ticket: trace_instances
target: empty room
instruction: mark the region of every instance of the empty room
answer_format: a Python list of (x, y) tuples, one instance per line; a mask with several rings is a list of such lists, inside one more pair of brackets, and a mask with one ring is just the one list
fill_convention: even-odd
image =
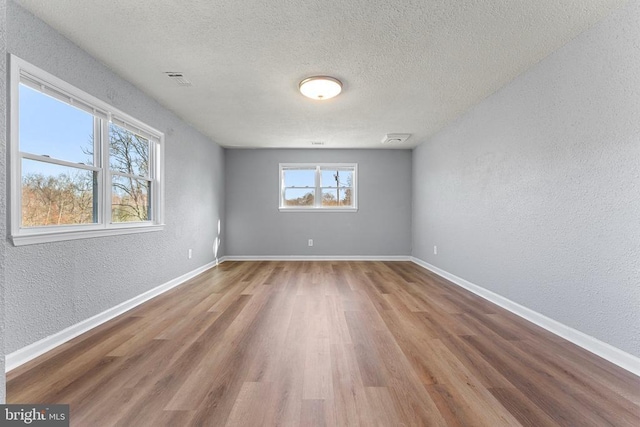
[(0, 0), (0, 372), (0, 425), (169, 426), (640, 426), (640, 0), (369, 0), (231, 0)]

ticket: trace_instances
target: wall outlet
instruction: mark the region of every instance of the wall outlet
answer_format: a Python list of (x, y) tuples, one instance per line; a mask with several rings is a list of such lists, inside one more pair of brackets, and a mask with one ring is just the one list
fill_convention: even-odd
[(313, 239), (308, 239), (308, 246), (311, 247), (313, 246)]
[(436, 256), (438, 252), (437, 251), (437, 246), (434, 245), (433, 250), (433, 252)]
[(188, 259), (192, 259), (192, 249), (189, 249), (188, 252)]

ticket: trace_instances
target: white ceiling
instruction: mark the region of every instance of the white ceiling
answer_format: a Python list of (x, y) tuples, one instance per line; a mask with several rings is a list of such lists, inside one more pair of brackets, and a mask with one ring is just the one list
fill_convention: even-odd
[[(323, 141), (326, 148), (382, 148), (381, 140), (386, 133), (413, 133), (402, 148), (412, 147), (424, 141), (455, 118), (624, 3), (625, 0), (217, 0), (16, 0), (17, 2), (218, 143), (228, 147), (311, 147), (311, 141)], [(298, 81), (315, 74), (333, 75), (345, 84), (342, 95), (327, 101), (306, 100), (297, 90)], [(180, 87), (163, 74), (168, 71), (181, 71), (194, 84), (190, 87)]]

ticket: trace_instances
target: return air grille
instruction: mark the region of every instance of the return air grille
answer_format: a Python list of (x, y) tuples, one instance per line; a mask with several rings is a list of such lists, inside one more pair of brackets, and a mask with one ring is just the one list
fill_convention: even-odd
[(395, 145), (404, 143), (411, 135), (412, 134), (399, 134), (396, 133), (392, 134), (386, 134), (384, 139), (382, 141), (383, 144)]
[(165, 72), (166, 75), (178, 85), (181, 86), (192, 86), (192, 83), (185, 77), (183, 73), (179, 72)]

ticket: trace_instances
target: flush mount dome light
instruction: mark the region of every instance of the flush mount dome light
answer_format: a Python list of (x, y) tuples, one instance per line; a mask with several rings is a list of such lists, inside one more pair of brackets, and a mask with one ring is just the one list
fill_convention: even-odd
[(342, 84), (338, 79), (327, 76), (312, 76), (300, 82), (299, 87), (300, 92), (306, 97), (317, 100), (324, 100), (332, 98), (338, 95), (342, 89)]

